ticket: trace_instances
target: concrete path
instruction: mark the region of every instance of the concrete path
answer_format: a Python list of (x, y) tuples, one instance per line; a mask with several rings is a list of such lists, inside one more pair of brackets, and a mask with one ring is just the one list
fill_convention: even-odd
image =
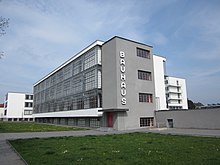
[(17, 154), (6, 141), (7, 140), (1, 140), (0, 143), (0, 164), (3, 165), (23, 165), (25, 164)]
[(120, 131), (107, 131), (109, 132), (95, 130), (77, 131), (73, 131), (53, 132), (43, 132), (23, 133), (0, 133), (0, 164), (3, 165), (23, 165), (25, 164), (18, 155), (13, 149), (6, 141), (8, 140), (19, 139), (40, 138), (58, 137), (67, 136), (76, 136), (97, 135), (118, 134), (137, 132), (144, 132), (149, 133), (147, 132), (166, 134), (186, 135), (195, 136), (202, 136), (219, 137), (220, 139), (220, 130), (213, 130), (193, 129), (178, 129), (174, 128), (170, 129), (164, 128), (154, 128), (152, 129), (140, 129), (136, 130)]

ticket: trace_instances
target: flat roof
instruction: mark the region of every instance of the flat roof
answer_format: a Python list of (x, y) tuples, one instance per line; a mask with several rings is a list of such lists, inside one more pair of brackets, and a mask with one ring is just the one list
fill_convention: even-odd
[(101, 46), (114, 39), (115, 38), (117, 38), (131, 42), (139, 44), (153, 48), (151, 47), (154, 47), (143, 43), (142, 43), (128, 39), (122, 37), (116, 36), (115, 36), (110, 39), (104, 42), (105, 41), (97, 40), (88, 46), (78, 53), (76, 54), (68, 60), (55, 69), (51, 72), (45, 76), (35, 83), (34, 84), (35, 87), (37, 85), (46, 79), (59, 70), (70, 63), (74, 60), (82, 55), (89, 50), (96, 46)]
[(118, 36), (115, 36), (105, 42), (103, 45), (116, 38), (117, 38), (131, 42), (138, 44), (139, 44), (153, 48), (153, 46), (149, 45), (139, 42), (129, 39)]
[(24, 94), (33, 95), (33, 93), (29, 92), (16, 92), (10, 91), (5, 94), (12, 94), (10, 93), (19, 94)]
[(185, 80), (187, 79), (180, 77), (172, 76), (168, 75), (166, 75), (164, 76), (172, 79), (179, 79), (187, 81)]
[(153, 54), (153, 56), (163, 58), (165, 61), (166, 59), (166, 57), (161, 55)]
[(38, 85), (40, 83), (46, 79), (59, 70), (73, 61), (77, 58), (84, 54), (84, 53), (88, 51), (94, 47), (96, 46), (100, 46), (103, 45), (104, 42), (99, 40), (97, 40), (91, 44), (78, 53), (76, 54), (68, 60), (55, 69), (51, 72), (35, 83), (34, 86)]

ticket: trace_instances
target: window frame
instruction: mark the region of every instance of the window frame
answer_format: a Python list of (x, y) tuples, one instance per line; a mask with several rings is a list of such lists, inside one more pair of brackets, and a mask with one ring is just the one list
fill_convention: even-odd
[(33, 108), (33, 102), (25, 102), (25, 103), (24, 107), (27, 108)]
[(139, 102), (144, 103), (153, 103), (153, 94), (149, 93), (139, 93)]
[(154, 117), (140, 117), (140, 127), (150, 127), (154, 126)]
[(32, 115), (33, 111), (31, 110), (24, 110), (24, 115)]
[(151, 58), (150, 51), (150, 50), (145, 49), (137, 47), (136, 49), (136, 53), (138, 57), (147, 58), (145, 59), (150, 59)]
[(152, 75), (150, 71), (138, 70), (138, 79), (141, 80), (152, 81)]

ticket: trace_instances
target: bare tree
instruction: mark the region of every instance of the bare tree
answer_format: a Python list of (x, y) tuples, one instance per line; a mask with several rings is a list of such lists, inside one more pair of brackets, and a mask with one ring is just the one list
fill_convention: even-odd
[[(0, 17), (0, 36), (1, 36), (5, 34), (6, 34), (6, 33), (5, 29), (8, 28), (9, 24), (9, 18), (5, 18), (1, 16)], [(4, 56), (4, 52), (0, 51), (0, 59)]]
[(1, 15), (0, 18), (0, 36), (5, 35), (3, 34), (7, 34), (6, 33), (5, 29), (9, 26), (9, 18), (3, 18)]
[(1, 51), (0, 54), (0, 58), (1, 60), (4, 55), (4, 52)]

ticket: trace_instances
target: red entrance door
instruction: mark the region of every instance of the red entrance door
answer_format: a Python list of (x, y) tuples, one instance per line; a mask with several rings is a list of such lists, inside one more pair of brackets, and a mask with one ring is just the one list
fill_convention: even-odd
[(108, 127), (113, 127), (113, 113), (112, 112), (108, 112), (107, 115), (108, 123)]

